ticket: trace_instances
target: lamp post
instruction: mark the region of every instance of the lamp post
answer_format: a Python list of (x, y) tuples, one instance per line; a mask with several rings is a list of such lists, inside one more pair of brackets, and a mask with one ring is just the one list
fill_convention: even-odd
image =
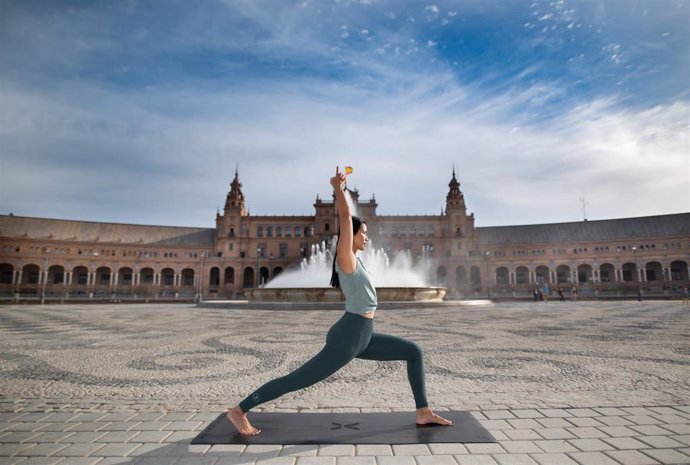
[[(94, 270), (93, 275), (93, 284), (92, 286), (89, 282), (89, 287), (86, 288), (90, 289), (89, 294), (89, 299), (93, 299), (94, 295), (94, 289), (97, 285), (96, 282), (98, 267), (94, 260), (94, 263), (91, 268)], [(98, 256), (99, 258), (99, 253), (97, 252), (93, 252), (93, 256), (97, 258)]]
[(491, 299), (490, 280), (490, 275), (488, 265), (488, 261), (490, 253), (489, 251), (485, 251), (483, 252), (482, 253), (482, 257), (484, 261), (485, 274), (486, 278), (487, 294), (489, 300)]
[(49, 247), (44, 250), (46, 254), (44, 258), (43, 274), (41, 294), (41, 302), (40, 300), (41, 305), (45, 305), (45, 300), (46, 286), (49, 274), (48, 271), (48, 257), (47, 255), (50, 251)]
[(261, 247), (257, 247), (257, 276), (256, 287), (259, 288), (260, 286), (260, 280), (261, 278), (260, 273), (259, 262), (261, 254)]
[(200, 257), (200, 276), (199, 283), (198, 300), (199, 302), (203, 301), (203, 285), (204, 265), (204, 261), (206, 256), (206, 252), (201, 252)]
[(668, 269), (663, 267), (663, 264), (662, 266), (662, 290), (665, 298), (668, 298), (669, 290), (671, 286), (669, 284), (667, 287), (667, 281), (669, 280), (668, 273)]
[(137, 255), (136, 262), (134, 266), (134, 273), (132, 277), (132, 284), (131, 284), (133, 292), (132, 291), (133, 297), (135, 300), (137, 297), (137, 292), (139, 289), (139, 284), (138, 280), (140, 279), (140, 254), (137, 250)]

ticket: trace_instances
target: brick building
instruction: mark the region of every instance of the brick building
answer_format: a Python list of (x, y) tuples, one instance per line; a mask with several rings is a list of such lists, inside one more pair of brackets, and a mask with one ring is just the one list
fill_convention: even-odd
[[(223, 212), (216, 215), (216, 228), (200, 228), (103, 223), (0, 215), (0, 296), (10, 299), (16, 296), (53, 299), (86, 298), (192, 299), (201, 292), (204, 298), (241, 298), (244, 289), (263, 284), (286, 269), (296, 266), (310, 253), (313, 244), (331, 240), (338, 226), (334, 201), (316, 198), (314, 216), (249, 216), (237, 171), (228, 191)], [(390, 256), (401, 250), (408, 250), (414, 260), (425, 256), (434, 262), (431, 284), (446, 286), (450, 297), (488, 296), (497, 297), (529, 297), (536, 286), (554, 291), (561, 286), (568, 294), (574, 285), (582, 297), (635, 295), (640, 287), (648, 295), (674, 295), (689, 284), (690, 244), (690, 213), (566, 223), (492, 227), (475, 227), (474, 214), (468, 214), (460, 184), (453, 171), (444, 212), (439, 215), (413, 216), (377, 216), (377, 200), (360, 201), (358, 191), (349, 191), (360, 215), (366, 218), (370, 237), (377, 247), (383, 246)]]

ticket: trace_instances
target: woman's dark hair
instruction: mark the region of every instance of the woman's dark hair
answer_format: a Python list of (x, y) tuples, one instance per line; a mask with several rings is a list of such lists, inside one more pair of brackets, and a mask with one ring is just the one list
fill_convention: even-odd
[[(338, 231), (338, 239), (336, 243), (335, 251), (333, 257), (332, 274), (330, 284), (333, 287), (340, 288), (339, 276), (336, 271), (335, 267), (337, 256), (338, 245), (340, 238), (340, 228)], [(353, 237), (357, 234), (363, 223), (366, 223), (366, 221), (359, 217), (355, 216), (351, 216), (352, 222), (353, 233)]]

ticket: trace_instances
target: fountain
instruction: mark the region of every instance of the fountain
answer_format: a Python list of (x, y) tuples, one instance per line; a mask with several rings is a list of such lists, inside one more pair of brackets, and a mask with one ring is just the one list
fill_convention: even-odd
[[(311, 246), (311, 255), (301, 261), (299, 269), (293, 270), (288, 269), (262, 287), (245, 289), (245, 293), (250, 305), (273, 306), (285, 306), (291, 308), (295, 302), (302, 308), (312, 303), (322, 309), (326, 303), (341, 309), (341, 302), (345, 302), (342, 291), (329, 285), (336, 242), (335, 237), (330, 242), (330, 248), (325, 241)], [(363, 264), (371, 274), (376, 287), (379, 306), (389, 306), (389, 302), (407, 302), (411, 304), (415, 302), (429, 302), (437, 305), (441, 303), (446, 293), (447, 288), (429, 286), (426, 279), (432, 264), (430, 259), (423, 257), (417, 264), (413, 264), (409, 251), (398, 252), (391, 261), (383, 249), (376, 249), (369, 240), (369, 246), (360, 254)], [(346, 188), (345, 196), (353, 215), (357, 215), (357, 206)]]
[[(341, 302), (345, 300), (340, 289), (330, 287), (329, 282), (331, 274), (335, 240), (331, 241), (333, 250), (324, 242), (312, 245), (311, 254), (308, 258), (303, 259), (299, 269), (285, 271), (261, 288), (246, 289), (245, 292), (249, 300), (255, 302)], [(378, 302), (415, 302), (422, 301), (426, 302), (441, 301), (446, 293), (446, 288), (429, 286), (425, 277), (428, 275), (431, 262), (425, 257), (415, 265), (408, 251), (398, 252), (391, 261), (384, 250), (374, 248), (370, 240), (368, 248), (359, 255), (364, 265), (371, 274), (377, 289)]]

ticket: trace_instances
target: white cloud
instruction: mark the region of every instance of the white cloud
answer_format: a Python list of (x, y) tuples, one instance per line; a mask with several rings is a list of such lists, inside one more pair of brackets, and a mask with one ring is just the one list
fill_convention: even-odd
[[(256, 84), (244, 81), (225, 86), (191, 76), (129, 90), (101, 83), (101, 77), (82, 82), (78, 71), (65, 80), (60, 75), (42, 90), (4, 80), (1, 112), (0, 211), (20, 214), (187, 225), (212, 225), (216, 207), (221, 206), (238, 161), (249, 208), (255, 214), (311, 214), (315, 194), (329, 198), (327, 180), (333, 165), (347, 162), (356, 166), (354, 180), (365, 198), (376, 192), (382, 213), (437, 213), (444, 202), (451, 164), (456, 161), (468, 204), (481, 224), (508, 224), (578, 219), (580, 191), (585, 187), (593, 219), (689, 210), (687, 132), (688, 106), (685, 102), (632, 110), (622, 109), (615, 100), (595, 100), (555, 116), (541, 116), (540, 110), (557, 108), (573, 87), (544, 83), (539, 62), (534, 62), (518, 75), (485, 93), (480, 84), (462, 85), (442, 66), (427, 68), (438, 42), (414, 38), (435, 35), (406, 33), (411, 18), (400, 12), (400, 24), (388, 30), (366, 21), (372, 9), (349, 10), (341, 18), (315, 17), (318, 1), (276, 12), (250, 1), (230, 2), (228, 17), (190, 10), (185, 19), (198, 26), (153, 32), (145, 25), (136, 33), (119, 40), (93, 31), (110, 30), (109, 14), (84, 14), (77, 23), (62, 22), (59, 15), (45, 22), (4, 21), (15, 36), (23, 30), (45, 32), (21, 36), (32, 45), (23, 50), (6, 44), (1, 50), (12, 55), (13, 65), (33, 77), (32, 61), (61, 71), (63, 63), (78, 70), (85, 55), (113, 56), (147, 42), (151, 56), (188, 53), (207, 48), (230, 55), (251, 50), (252, 57), (272, 63), (326, 63), (334, 70), (344, 63), (358, 63), (336, 79), (258, 75)], [(548, 28), (572, 23), (573, 11), (556, 2), (547, 13), (539, 12), (524, 28), (532, 28), (540, 16)], [(378, 38), (367, 49), (346, 47), (345, 39), (359, 34)], [(613, 61), (633, 56), (633, 49), (613, 44), (602, 52)], [(251, 31), (228, 40), (226, 21), (251, 25)], [(427, 5), (425, 13), (436, 15), (442, 10), (436, 5)], [(666, 47), (658, 36), (654, 47)], [(488, 73), (478, 79), (497, 80)], [(580, 53), (573, 61), (584, 62)]]
[[(312, 214), (315, 194), (329, 199), (328, 178), (334, 165), (351, 164), (357, 172), (351, 179), (365, 199), (376, 193), (380, 214), (436, 214), (443, 205), (452, 162), (456, 164), (469, 209), (476, 213), (478, 225), (532, 223), (579, 219), (579, 195), (586, 189), (591, 219), (687, 211), (690, 207), (687, 141), (689, 103), (679, 103), (635, 111), (618, 109), (615, 100), (590, 102), (545, 123), (536, 124), (514, 112), (517, 107), (543, 94), (556, 95), (559, 90), (542, 87), (482, 99), (482, 105), (472, 104), (477, 89), (461, 87), (447, 77), (437, 75), (416, 80), (407, 92), (388, 96), (370, 93), (357, 86), (315, 81), (278, 83), (269, 89), (254, 87), (218, 92), (177, 89), (113, 93), (85, 84), (57, 93), (38, 94), (15, 89), (3, 95), (2, 137), (4, 145), (0, 209), (6, 213), (162, 224), (211, 226), (216, 207), (221, 207), (237, 162), (249, 207), (253, 214)], [(170, 108), (185, 109), (171, 116)]]

